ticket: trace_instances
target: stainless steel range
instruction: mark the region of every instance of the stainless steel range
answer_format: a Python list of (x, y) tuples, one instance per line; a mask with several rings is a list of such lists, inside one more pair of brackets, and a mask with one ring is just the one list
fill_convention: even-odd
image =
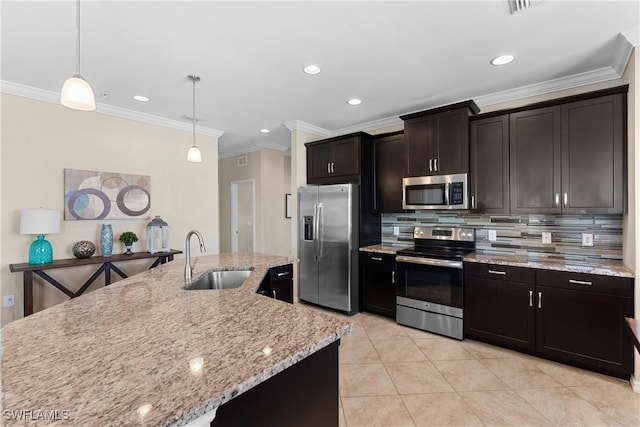
[(398, 251), (396, 256), (397, 268), (397, 310), (396, 319), (397, 323), (463, 340), (463, 258), (475, 249), (475, 230), (470, 228), (434, 227), (414, 227), (414, 248)]

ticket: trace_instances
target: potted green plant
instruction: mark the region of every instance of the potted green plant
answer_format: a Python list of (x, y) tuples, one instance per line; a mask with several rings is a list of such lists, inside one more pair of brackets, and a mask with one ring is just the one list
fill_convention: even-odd
[(118, 240), (124, 244), (125, 244), (126, 250), (125, 254), (132, 254), (131, 248), (133, 243), (138, 241), (138, 237), (135, 233), (130, 231), (126, 231), (121, 234)]

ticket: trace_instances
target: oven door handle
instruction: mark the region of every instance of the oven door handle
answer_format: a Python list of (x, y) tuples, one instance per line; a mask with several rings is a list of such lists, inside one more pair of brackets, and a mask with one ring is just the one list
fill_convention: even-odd
[(402, 262), (416, 264), (435, 266), (454, 268), (459, 269), (463, 269), (463, 263), (460, 261), (456, 261), (437, 259), (416, 257), (404, 256), (396, 256), (396, 262)]

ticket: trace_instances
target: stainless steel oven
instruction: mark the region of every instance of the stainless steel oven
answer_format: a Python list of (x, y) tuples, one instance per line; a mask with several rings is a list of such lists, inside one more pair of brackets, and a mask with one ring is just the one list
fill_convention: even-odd
[(467, 173), (459, 174), (403, 178), (403, 209), (442, 209), (446, 210), (459, 209), (469, 209), (467, 198), (468, 191), (467, 178)]
[(464, 290), (463, 257), (475, 249), (475, 233), (474, 229), (437, 227), (414, 227), (414, 248), (400, 251), (396, 255), (397, 283), (397, 310), (396, 319), (398, 323), (459, 339), (463, 339), (463, 296)]

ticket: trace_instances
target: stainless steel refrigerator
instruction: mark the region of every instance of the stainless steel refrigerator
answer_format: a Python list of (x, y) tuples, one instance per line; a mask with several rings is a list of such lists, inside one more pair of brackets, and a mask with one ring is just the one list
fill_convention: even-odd
[(354, 184), (339, 184), (335, 185), (309, 186), (298, 188), (298, 256), (299, 260), (298, 277), (299, 299), (305, 301), (351, 314), (359, 312), (358, 289), (359, 213), (359, 187)]

